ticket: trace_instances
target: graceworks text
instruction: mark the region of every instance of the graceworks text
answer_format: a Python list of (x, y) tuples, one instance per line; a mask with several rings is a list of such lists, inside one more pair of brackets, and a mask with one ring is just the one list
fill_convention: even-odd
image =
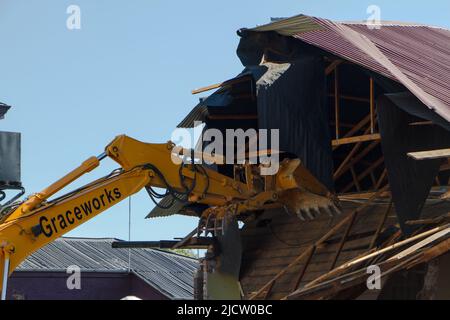
[(50, 237), (65, 229), (71, 225), (76, 224), (82, 220), (92, 214), (102, 210), (106, 207), (120, 199), (122, 195), (118, 187), (111, 190), (104, 189), (103, 193), (72, 208), (72, 210), (68, 210), (64, 213), (59, 214), (49, 219), (45, 216), (40, 217), (39, 224), (43, 233), (46, 237)]

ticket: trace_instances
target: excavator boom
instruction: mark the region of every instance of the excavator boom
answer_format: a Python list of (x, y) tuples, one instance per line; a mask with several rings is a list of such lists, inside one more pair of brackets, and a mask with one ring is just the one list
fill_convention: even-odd
[[(316, 196), (312, 207), (334, 207), (331, 201), (326, 197), (327, 191), (313, 176), (308, 174), (297, 159), (282, 162), (278, 175), (264, 178), (255, 173), (255, 167), (246, 167), (246, 182), (223, 175), (215, 171), (193, 162), (187, 163), (183, 162), (182, 155), (175, 153), (174, 143), (156, 144), (144, 143), (124, 135), (117, 137), (105, 148), (105, 152), (98, 157), (91, 157), (65, 176), (40, 192), (30, 196), (26, 201), (3, 209), (0, 224), (0, 276), (0, 281), (3, 299), (6, 294), (6, 283), (8, 275), (30, 254), (144, 188), (152, 194), (152, 187), (163, 188), (178, 201), (206, 204), (209, 208), (203, 211), (203, 218), (219, 219), (230, 213), (237, 216), (242, 212), (264, 208), (268, 205), (288, 206), (296, 212), (304, 208), (305, 201), (289, 202), (283, 203), (283, 192), (297, 190), (304, 198), (305, 194), (312, 193)], [(49, 202), (51, 197), (84, 174), (96, 168), (104, 157), (110, 157), (122, 167), (108, 175)], [(255, 187), (254, 179), (264, 180), (264, 186)]]

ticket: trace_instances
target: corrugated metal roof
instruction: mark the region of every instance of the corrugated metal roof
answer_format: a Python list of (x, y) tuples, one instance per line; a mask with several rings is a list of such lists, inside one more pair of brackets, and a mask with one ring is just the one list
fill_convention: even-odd
[(183, 208), (185, 204), (181, 202), (177, 201), (174, 201), (172, 196), (171, 195), (167, 195), (167, 196), (160, 200), (158, 204), (159, 204), (159, 206), (155, 206), (145, 218), (150, 218), (165, 217), (174, 215), (179, 213)]
[[(450, 31), (446, 29), (415, 24), (395, 23), (391, 22), (381, 23), (380, 29), (371, 29), (366, 24), (358, 23), (341, 23), (319, 18), (300, 15), (250, 29), (254, 31), (275, 31), (283, 35), (291, 36), (383, 75), (401, 83), (426, 105), (448, 121), (450, 121)], [(316, 30), (311, 26), (316, 25)]]
[(109, 238), (96, 239), (92, 238), (70, 238), (64, 237), (58, 239), (37, 251), (30, 256), (16, 268), (16, 271), (66, 271), (68, 266), (76, 265), (86, 272), (128, 272), (128, 250), (131, 250), (131, 268), (132, 272), (171, 299), (193, 299), (193, 276), (197, 266), (197, 260), (161, 250), (137, 248), (133, 249), (119, 249), (111, 247), (112, 242), (120, 240)]

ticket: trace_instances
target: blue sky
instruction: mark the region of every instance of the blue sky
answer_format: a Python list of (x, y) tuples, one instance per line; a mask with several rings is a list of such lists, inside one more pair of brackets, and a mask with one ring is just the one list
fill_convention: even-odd
[[(237, 29), (265, 23), (272, 17), (283, 17), (303, 13), (338, 20), (362, 20), (367, 18), (366, 8), (373, 3), (381, 7), (381, 19), (417, 22), (450, 27), (450, 4), (449, 0), (409, 1), (344, 0), (334, 1), (307, 0), (302, 1), (230, 0), (226, 1), (196, 0), (187, 1), (159, 0), (0, 0), (0, 100), (13, 106), (5, 120), (0, 120), (0, 130), (22, 132), (22, 180), (28, 194), (38, 191), (81, 163), (87, 157), (101, 153), (105, 145), (117, 135), (124, 133), (146, 142), (164, 142), (169, 139), (174, 128), (198, 101), (198, 97), (190, 94), (191, 89), (225, 80), (240, 72), (242, 67), (235, 54), (238, 42)], [(141, 192), (132, 198), (132, 240), (157, 240), (183, 236), (196, 226), (196, 219), (181, 217), (143, 220), (153, 206), (145, 191)], [(125, 201), (68, 234), (72, 236), (128, 238), (128, 203)], [(81, 7), (81, 30), (67, 30), (66, 25), (66, 9), (71, 3)], [(79, 186), (105, 174), (117, 166), (109, 160), (103, 162), (101, 167), (75, 183), (73, 187)]]

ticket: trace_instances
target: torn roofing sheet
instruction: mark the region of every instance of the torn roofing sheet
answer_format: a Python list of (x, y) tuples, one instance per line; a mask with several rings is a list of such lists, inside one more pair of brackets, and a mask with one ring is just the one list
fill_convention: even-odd
[(388, 23), (380, 23), (379, 29), (374, 29), (363, 23), (348, 22), (342, 23), (314, 17), (300, 15), (290, 18), (277, 20), (269, 24), (250, 29), (252, 31), (274, 31), (282, 35), (293, 37), (320, 48), (344, 59), (351, 61), (377, 73), (397, 81), (402, 84), (412, 93), (427, 106), (449, 122), (450, 120), (450, 30), (435, 27), (392, 22)]

